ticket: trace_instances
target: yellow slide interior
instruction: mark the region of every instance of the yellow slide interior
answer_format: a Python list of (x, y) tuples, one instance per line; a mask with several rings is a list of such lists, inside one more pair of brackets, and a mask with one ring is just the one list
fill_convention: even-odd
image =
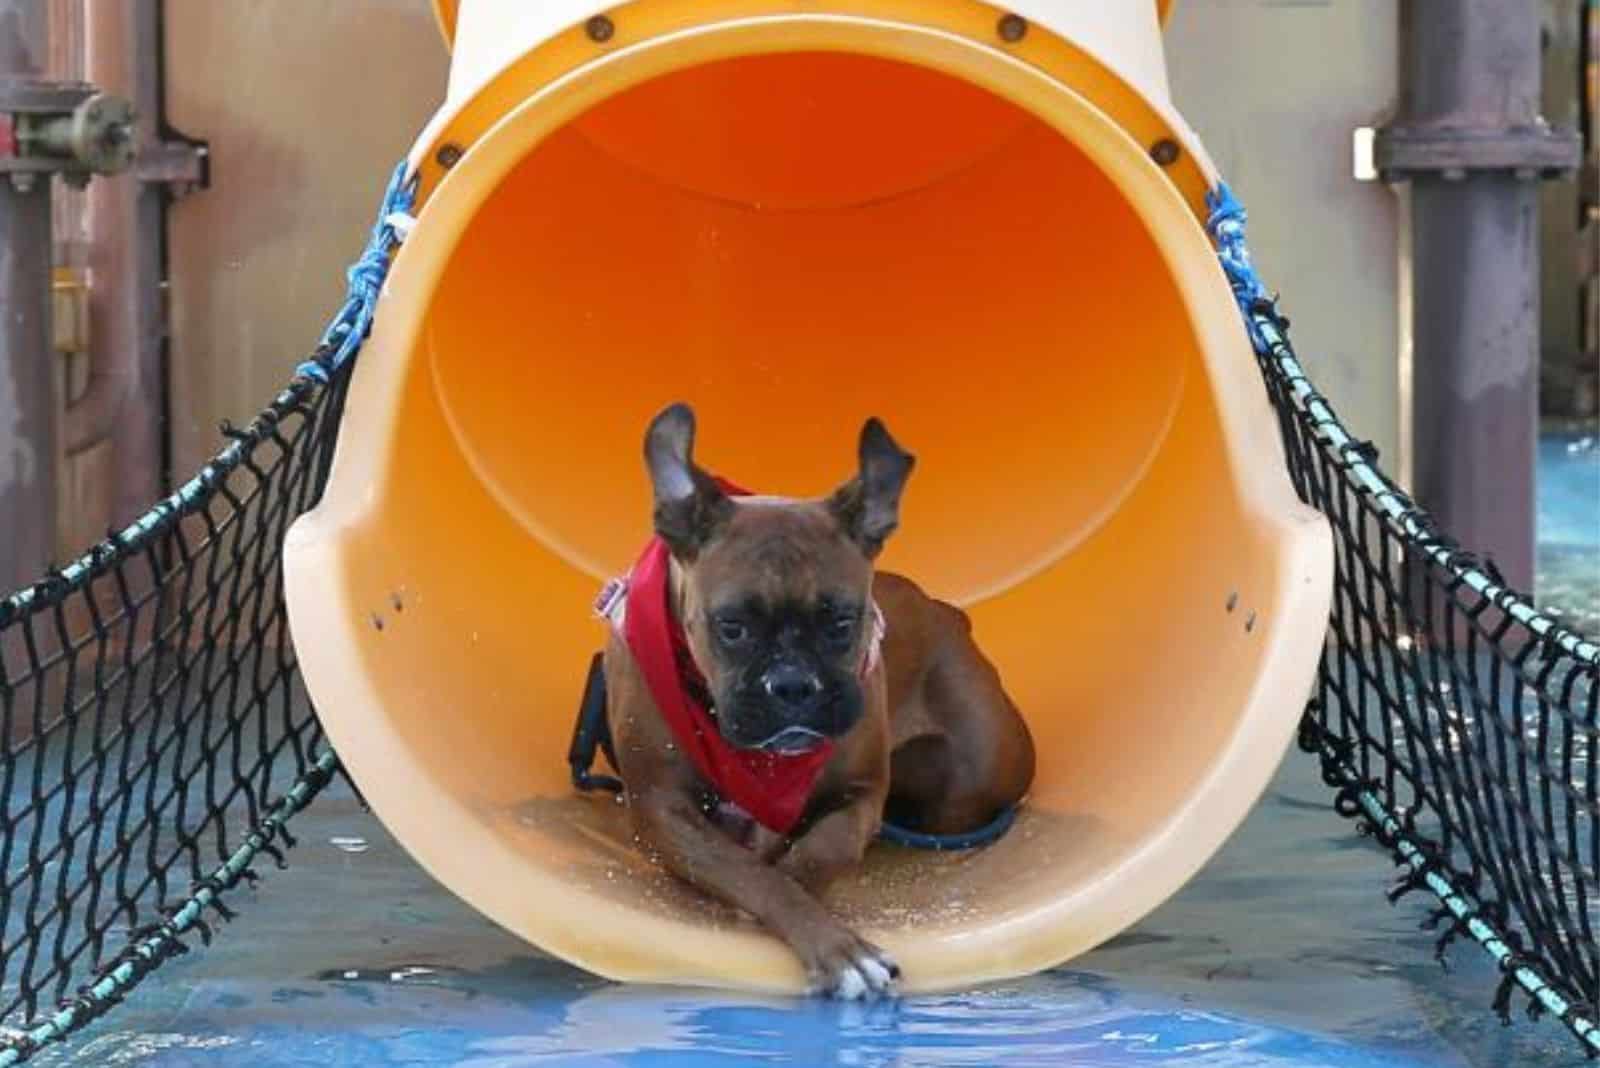
[(857, 428), (876, 414), (920, 460), (883, 565), (966, 607), (1037, 739), (1038, 783), (1014, 830), (990, 849), (941, 856), (879, 845), (831, 900), (842, 915), (900, 959), (910, 989), (947, 987), (1044, 968), (1106, 939), (1173, 893), (1223, 840), (1260, 793), (1290, 737), (1311, 677), (1328, 599), (1326, 534), (1295, 501), (1239, 317), (1192, 209), (1143, 149), (1068, 88), (986, 57), (939, 59), (941, 44), (822, 27), (808, 49), (751, 35), (567, 79), (529, 96), (471, 147), (431, 193), (393, 269), (376, 328), (352, 380), (345, 425), (325, 499), (292, 530), (287, 574), (297, 651), (331, 739), (378, 814), (436, 877), (501, 924), (547, 950), (614, 978), (797, 989), (802, 977), (786, 950), (732, 910), (709, 902), (654, 867), (635, 846), (618, 803), (571, 791), (565, 755), (588, 660), (605, 636), (588, 609), (602, 581), (626, 568), (651, 532), (640, 437), (651, 414), (675, 399), (697, 408), (702, 464), (764, 493), (821, 495), (852, 473)]

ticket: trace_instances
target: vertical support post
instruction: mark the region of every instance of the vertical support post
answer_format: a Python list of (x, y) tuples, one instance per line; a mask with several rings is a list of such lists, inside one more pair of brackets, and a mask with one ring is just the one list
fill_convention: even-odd
[(1463, 546), (1491, 555), (1510, 584), (1528, 590), (1534, 580), (1539, 332), (1538, 202), (1535, 181), (1576, 165), (1576, 139), (1550, 131), (1540, 116), (1540, 13), (1536, 0), (1406, 0), (1402, 7), (1402, 100), (1395, 122), (1382, 133), (1378, 154), (1381, 171), (1410, 179), (1414, 275), (1413, 486), (1416, 497)]
[[(1414, 403), (1416, 495), (1465, 546), (1491, 554), (1509, 582), (1529, 590), (1534, 580), (1539, 328), (1537, 191), (1532, 180), (1505, 171), (1456, 174), (1447, 170), (1415, 177), (1413, 187), (1416, 349)], [(1408, 5), (1405, 49), (1407, 102), (1411, 116), (1441, 125), (1493, 129), (1534, 126), (1540, 103), (1539, 11), (1533, 0), (1436, 0)]]
[(1413, 204), (1416, 320), (1413, 402), (1415, 496), (1435, 515), (1443, 530), (1471, 549), (1489, 554), (1513, 587), (1531, 590), (1535, 565), (1539, 323), (1537, 197), (1533, 184), (1506, 176), (1482, 176), (1459, 182), (1429, 180), (1419, 184)]
[[(53, 555), (57, 507), (55, 470), (57, 409), (50, 317), (51, 241), (50, 175), (14, 173), (0, 176), (0, 590), (7, 593), (36, 579)], [(46, 6), (38, 0), (0, 0), (0, 82), (29, 81), (42, 77), (47, 47)]]
[[(137, 170), (95, 181), (88, 190), (91, 360), (90, 380), (83, 397), (66, 413), (67, 450), (75, 453), (109, 438), (114, 499), (110, 501), (109, 522), (115, 528), (129, 522), (164, 491), (163, 421), (165, 409), (163, 289), (163, 185), (147, 181)], [(132, 101), (137, 116), (136, 143), (142, 151), (160, 137), (160, 0), (89, 0), (86, 78), (101, 90)]]

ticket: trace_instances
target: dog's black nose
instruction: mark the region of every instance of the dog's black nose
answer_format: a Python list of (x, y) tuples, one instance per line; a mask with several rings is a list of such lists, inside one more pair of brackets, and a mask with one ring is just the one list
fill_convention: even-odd
[(766, 671), (762, 680), (764, 689), (769, 696), (789, 710), (801, 712), (813, 710), (818, 706), (822, 691), (822, 683), (816, 675), (796, 665), (781, 664)]

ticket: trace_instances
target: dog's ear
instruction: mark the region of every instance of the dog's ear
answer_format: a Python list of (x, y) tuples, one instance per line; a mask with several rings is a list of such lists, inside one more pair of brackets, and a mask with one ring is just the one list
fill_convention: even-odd
[(857, 476), (836, 491), (827, 502), (829, 509), (846, 532), (870, 560), (880, 553), (886, 540), (898, 526), (900, 501), (904, 487), (915, 465), (915, 458), (900, 448), (879, 419), (871, 418), (862, 428), (859, 443), (859, 471)]
[(665, 409), (654, 418), (645, 436), (644, 455), (654, 494), (654, 529), (681, 561), (692, 561), (732, 511), (733, 504), (713, 479), (695, 465), (692, 456), (696, 425), (693, 410), (680, 402)]

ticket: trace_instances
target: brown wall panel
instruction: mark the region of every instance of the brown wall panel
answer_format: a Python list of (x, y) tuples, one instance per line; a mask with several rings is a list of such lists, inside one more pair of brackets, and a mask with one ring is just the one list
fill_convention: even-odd
[(344, 291), (343, 270), (360, 250), (387, 177), (443, 95), (448, 57), (426, 0), (167, 0), (167, 107), (169, 122), (185, 133), (211, 142), (213, 186), (174, 205), (170, 220), (173, 475), (181, 481), (216, 450), (218, 419), (246, 420), (262, 407), (310, 350)]

